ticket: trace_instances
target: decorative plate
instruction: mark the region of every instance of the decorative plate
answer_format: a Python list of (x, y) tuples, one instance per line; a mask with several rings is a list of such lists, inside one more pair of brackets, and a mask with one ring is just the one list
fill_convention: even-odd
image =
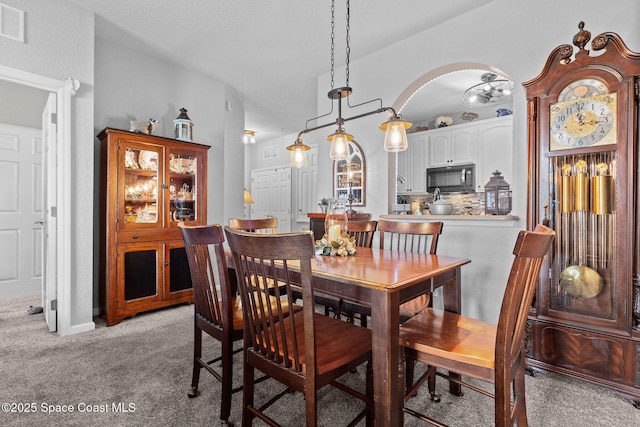
[(140, 168), (144, 170), (157, 171), (158, 163), (158, 153), (154, 151), (141, 150), (139, 156), (139, 164)]

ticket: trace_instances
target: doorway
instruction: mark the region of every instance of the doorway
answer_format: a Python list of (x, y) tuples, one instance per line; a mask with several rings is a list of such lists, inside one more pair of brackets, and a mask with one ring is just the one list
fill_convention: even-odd
[(42, 129), (0, 123), (0, 182), (13, 184), (6, 186), (0, 199), (0, 257), (3, 261), (0, 267), (0, 298), (5, 299), (40, 294), (42, 286), (42, 256), (43, 230), (41, 225), (43, 200), (42, 181), (42, 160), (43, 154)]
[[(0, 83), (16, 85), (23, 89), (34, 89), (44, 92), (45, 99), (53, 99), (54, 113), (51, 117), (57, 124), (54, 134), (49, 135), (54, 142), (52, 150), (49, 154), (54, 169), (47, 172), (51, 176), (55, 176), (55, 185), (42, 192), (42, 210), (48, 212), (50, 216), (55, 217), (55, 227), (48, 231), (54, 244), (47, 253), (43, 252), (42, 265), (41, 269), (43, 280), (47, 285), (42, 288), (44, 310), (56, 311), (53, 316), (45, 316), (50, 330), (57, 331), (59, 336), (71, 333), (71, 299), (70, 295), (71, 283), (71, 232), (70, 221), (71, 203), (70, 199), (71, 119), (71, 96), (75, 94), (79, 86), (79, 82), (73, 79), (57, 80), (4, 66), (0, 66)], [(2, 96), (5, 111), (8, 103), (13, 108), (25, 102), (19, 96)], [(37, 117), (42, 117), (44, 107), (41, 103), (40, 107), (28, 106)], [(46, 290), (50, 295), (45, 295)]]
[(283, 167), (273, 169), (251, 170), (251, 193), (255, 202), (251, 206), (251, 218), (257, 218), (276, 217), (278, 220), (278, 232), (287, 232), (291, 231), (291, 167)]

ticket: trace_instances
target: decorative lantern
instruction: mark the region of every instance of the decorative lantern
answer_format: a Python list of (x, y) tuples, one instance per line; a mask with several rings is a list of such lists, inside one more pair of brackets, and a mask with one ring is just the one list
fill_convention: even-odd
[(511, 212), (512, 206), (512, 198), (510, 186), (504, 179), (500, 171), (495, 170), (488, 183), (484, 186), (485, 192), (485, 214), (490, 215), (505, 215)]
[(336, 241), (341, 236), (343, 232), (347, 232), (348, 216), (344, 199), (338, 198), (340, 199), (330, 199), (329, 206), (325, 220), (325, 233), (327, 236), (329, 241)]
[(192, 130), (193, 124), (187, 114), (187, 110), (184, 108), (180, 108), (180, 115), (172, 122), (174, 123), (175, 139), (183, 141), (192, 142)]

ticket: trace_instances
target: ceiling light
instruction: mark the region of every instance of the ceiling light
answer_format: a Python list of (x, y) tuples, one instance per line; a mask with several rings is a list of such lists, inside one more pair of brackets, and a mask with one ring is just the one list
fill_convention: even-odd
[[(348, 154), (348, 141), (352, 140), (353, 136), (345, 132), (343, 126), (345, 122), (375, 114), (386, 112), (391, 112), (389, 120), (381, 125), (380, 129), (386, 131), (384, 145), (386, 151), (395, 152), (402, 151), (407, 149), (406, 129), (410, 128), (412, 123), (402, 120), (400, 115), (391, 107), (383, 107), (381, 98), (351, 106), (348, 102), (348, 97), (352, 94), (352, 89), (349, 85), (350, 29), (350, 0), (346, 0), (346, 83), (344, 87), (334, 88), (334, 55), (335, 1), (332, 0), (331, 9), (331, 89), (328, 93), (329, 100), (337, 100), (338, 108), (338, 116), (335, 121), (308, 128), (309, 122), (326, 116), (332, 113), (334, 108), (327, 114), (307, 120), (305, 129), (300, 132), (295, 143), (287, 148), (288, 149), (302, 143), (301, 138), (303, 134), (333, 125), (337, 125), (337, 130), (327, 138), (331, 143), (330, 157), (334, 160), (344, 160)], [(350, 109), (374, 102), (380, 102), (380, 107), (371, 111), (346, 118), (342, 116), (342, 98), (347, 98), (347, 105)]]
[(244, 133), (243, 140), (244, 144), (250, 144), (248, 143), (255, 144), (256, 142), (255, 136), (256, 132), (255, 131), (247, 130), (245, 130)]
[(465, 105), (469, 107), (481, 107), (497, 105), (511, 99), (513, 84), (511, 81), (504, 79), (498, 79), (495, 73), (488, 72), (481, 75), (482, 83), (476, 84), (465, 91), (464, 96)]

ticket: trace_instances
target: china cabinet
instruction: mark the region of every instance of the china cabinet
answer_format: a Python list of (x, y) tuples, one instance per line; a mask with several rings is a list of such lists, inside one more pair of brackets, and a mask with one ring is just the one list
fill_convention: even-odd
[(529, 367), (558, 372), (611, 388), (640, 402), (640, 329), (637, 322), (640, 306), (637, 284), (639, 279), (640, 235), (640, 186), (638, 175), (639, 147), (638, 125), (640, 82), (640, 54), (631, 52), (617, 34), (608, 32), (599, 35), (590, 43), (595, 55), (585, 48), (591, 37), (581, 21), (573, 42), (577, 49), (566, 43), (552, 51), (540, 75), (525, 84), (528, 103), (529, 181), (528, 228), (532, 229), (536, 223), (548, 223), (556, 232), (555, 244), (547, 257), (537, 288), (536, 298), (529, 314), (526, 346)]
[(350, 199), (350, 206), (364, 206), (366, 193), (366, 165), (364, 153), (359, 144), (355, 141), (348, 141), (348, 154), (345, 159), (339, 160), (333, 162), (333, 178), (334, 198), (339, 199)]
[(422, 193), (426, 192), (426, 156), (428, 137), (427, 131), (408, 134), (408, 149), (398, 153), (398, 166), (397, 170), (398, 182), (398, 193)]
[(206, 219), (207, 152), (208, 146), (138, 133), (106, 128), (98, 136), (101, 142), (101, 198), (100, 307), (109, 327), (137, 313), (186, 302), (191, 302), (193, 298), (191, 281), (186, 254), (177, 222), (184, 221), (189, 224), (204, 224)]

